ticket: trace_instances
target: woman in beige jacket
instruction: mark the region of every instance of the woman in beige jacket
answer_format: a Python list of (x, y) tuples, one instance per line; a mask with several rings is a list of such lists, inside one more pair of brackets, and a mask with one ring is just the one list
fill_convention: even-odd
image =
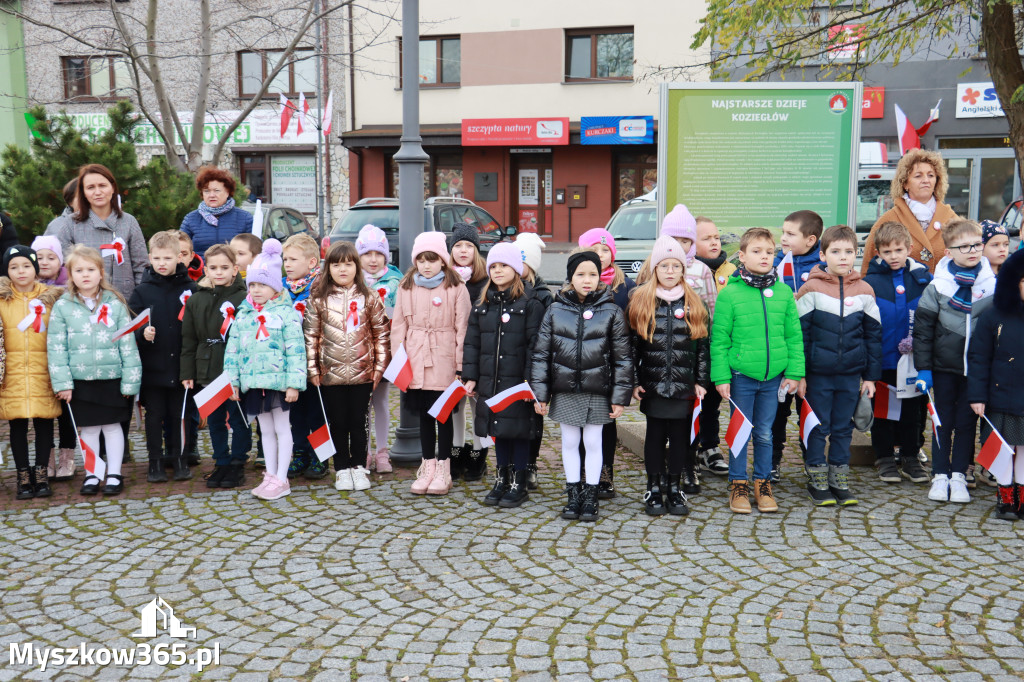
[(366, 420), (372, 392), (381, 380), (390, 357), (390, 329), (381, 299), (365, 285), (356, 247), (347, 241), (332, 245), (326, 256), (322, 275), (316, 282), (307, 303), (303, 324), (306, 347), (309, 380), (322, 396), (328, 426), (334, 446), (335, 486), (337, 490), (364, 490), (370, 487), (367, 469), (359, 465), (367, 448)]

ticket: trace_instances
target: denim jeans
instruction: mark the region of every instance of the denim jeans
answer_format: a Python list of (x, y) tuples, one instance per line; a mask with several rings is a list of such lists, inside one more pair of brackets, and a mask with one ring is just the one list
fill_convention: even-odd
[(808, 437), (808, 446), (805, 457), (806, 467), (826, 465), (825, 448), (827, 435), (829, 438), (829, 449), (827, 463), (834, 466), (848, 465), (850, 458), (850, 445), (854, 428), (852, 419), (859, 397), (860, 379), (859, 375), (834, 375), (808, 374), (806, 378), (807, 385), (806, 400), (820, 421), (820, 426), (812, 430)]
[[(226, 466), (233, 463), (237, 464), (245, 461), (252, 446), (251, 426), (239, 409), (240, 403), (232, 400), (227, 400), (209, 415), (208, 423), (213, 451), (214, 462), (218, 466)], [(231, 429), (231, 446), (229, 455), (228, 438), (228, 422)]]
[[(730, 416), (737, 407), (753, 423), (752, 436), (754, 447), (754, 462), (753, 471), (755, 480), (767, 480), (770, 476), (772, 465), (772, 427), (778, 405), (778, 392), (783, 377), (780, 375), (766, 381), (759, 381), (733, 371), (731, 385), (731, 397), (735, 406), (730, 409)], [(741, 457), (730, 456), (729, 467), (729, 480), (749, 480), (747, 469), (746, 442), (743, 446)]]

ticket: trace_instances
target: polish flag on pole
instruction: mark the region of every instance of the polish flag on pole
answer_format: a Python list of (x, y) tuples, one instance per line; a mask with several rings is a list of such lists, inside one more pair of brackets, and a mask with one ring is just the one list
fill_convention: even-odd
[(336, 453), (336, 449), (332, 438), (326, 423), (307, 436), (308, 440), (320, 462), (324, 462)]
[(303, 126), (303, 121), (308, 114), (309, 110), (309, 106), (305, 98), (304, 93), (300, 93), (299, 100), (297, 120), (297, 134), (302, 135), (304, 131)]
[(808, 446), (808, 439), (810, 434), (814, 428), (820, 426), (820, 420), (813, 411), (805, 398), (801, 405), (799, 421), (799, 435), (806, 449)]
[(932, 123), (939, 119), (940, 115), (940, 110), (942, 99), (940, 98), (934, 108), (930, 110), (929, 117), (927, 121), (920, 127), (916, 129), (916, 131), (919, 137), (925, 135)]
[(927, 409), (928, 413), (931, 417), (932, 425), (936, 446), (937, 448), (939, 441), (938, 428), (942, 425), (940, 419), (934, 406), (934, 402), (929, 391), (929, 400), (927, 404)]
[(783, 280), (788, 277), (796, 284), (793, 252), (789, 251), (783, 257), (776, 269), (777, 275), (779, 279)]
[(289, 99), (282, 93), (279, 96), (279, 103), (281, 107), (280, 114), (280, 136), (283, 138), (287, 132), (290, 122), (295, 110)]
[(322, 124), (322, 131), (325, 138), (329, 137), (331, 131), (332, 123), (333, 99), (333, 90), (330, 90), (323, 115)]
[(262, 240), (264, 219), (262, 207), (262, 199), (256, 199), (256, 204), (253, 215), (252, 234)]
[(537, 400), (535, 395), (527, 382), (523, 382), (517, 385), (503, 391), (486, 400), (485, 404), (495, 413), (502, 411), (516, 402), (522, 400)]
[(874, 406), (874, 418), (895, 421), (900, 420), (902, 403), (897, 397), (896, 388), (881, 381), (875, 381), (876, 387)]
[(67, 403), (68, 412), (80, 446), (82, 451), (84, 467), (88, 476), (92, 476), (102, 481), (105, 479), (106, 467), (105, 463), (87, 444), (80, 436), (70, 403)]
[(183, 399), (183, 404), (181, 413), (180, 430), (180, 442), (181, 446), (179, 455), (184, 459), (185, 453), (186, 429), (185, 415), (187, 410), (188, 394), (188, 390), (186, 387)]
[(700, 419), (699, 419), (702, 409), (702, 398), (695, 398), (694, 406), (691, 419), (690, 440), (690, 444), (694, 443), (699, 435), (700, 431)]
[(202, 418), (206, 418), (232, 396), (232, 388), (228, 374), (224, 372), (202, 390), (195, 394), (194, 399), (199, 413)]
[(745, 454), (747, 444), (751, 435), (752, 429), (752, 423), (740, 410), (734, 401), (730, 397), (730, 401), (734, 410), (730, 420), (726, 435), (726, 441), (733, 457), (739, 457)]
[(130, 321), (128, 325), (116, 331), (112, 337), (112, 341), (117, 341), (121, 338), (142, 328), (149, 323), (151, 311), (150, 308), (147, 308)]
[(468, 393), (464, 385), (457, 379), (451, 383), (435, 402), (428, 411), (429, 415), (434, 417), (441, 423), (446, 423), (453, 409), (459, 401)]
[(404, 344), (400, 344), (397, 350), (394, 354), (391, 362), (384, 372), (383, 377), (395, 385), (403, 392), (407, 391), (412, 378), (412, 368), (407, 354), (404, 348)]
[(910, 122), (898, 104), (894, 104), (895, 113), (897, 128), (897, 136), (899, 140), (901, 156), (906, 153), (909, 149), (920, 148), (920, 139), (916, 130)]
[(1013, 466), (1013, 457), (1014, 451), (998, 432), (987, 417), (982, 416), (993, 430), (985, 442), (976, 458), (976, 462), (987, 469), (996, 479), (998, 484), (1004, 486), (1008, 485), (1012, 482)]

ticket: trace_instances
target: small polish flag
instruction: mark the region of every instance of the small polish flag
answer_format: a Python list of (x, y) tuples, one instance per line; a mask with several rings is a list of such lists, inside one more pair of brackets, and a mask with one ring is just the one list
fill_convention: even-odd
[(495, 413), (502, 411), (516, 402), (522, 400), (537, 400), (535, 395), (527, 382), (523, 382), (517, 385), (503, 391), (486, 400), (485, 404)]
[(308, 114), (310, 108), (305, 98), (304, 93), (300, 93), (298, 106), (299, 110), (297, 117), (297, 134), (302, 135), (304, 131), (303, 124), (303, 120)]
[(820, 420), (813, 411), (805, 398), (801, 406), (799, 421), (799, 428), (800, 436), (805, 448), (807, 448), (809, 436), (814, 428), (820, 426)]
[(927, 411), (931, 418), (934, 437), (937, 445), (939, 442), (938, 429), (942, 424), (929, 394), (929, 401), (927, 404)]
[(404, 344), (400, 344), (391, 361), (387, 368), (384, 372), (383, 377), (395, 385), (403, 392), (407, 391), (412, 378), (412, 368), (407, 354), (404, 348)]
[(702, 410), (702, 398), (695, 398), (694, 406), (691, 419), (690, 440), (690, 444), (695, 443), (700, 432), (700, 422), (699, 418)]
[(494, 439), (488, 436), (480, 438), (481, 444), (484, 447), (490, 447), (494, 445)]
[(193, 398), (197, 406), (199, 414), (202, 418), (206, 418), (232, 396), (232, 388), (228, 374), (224, 372), (202, 390), (195, 394)]
[(91, 449), (81, 437), (79, 437), (79, 443), (82, 449), (84, 466), (87, 473), (101, 480), (105, 479), (106, 466), (105, 462)]
[(459, 401), (468, 393), (464, 385), (456, 378), (439, 397), (428, 411), (428, 414), (434, 417), (441, 423), (446, 423), (453, 409)]
[(976, 462), (992, 473), (999, 485), (1009, 485), (1012, 480), (1014, 451), (997, 431), (987, 417), (983, 417), (992, 429), (992, 433), (989, 435), (976, 458)]
[(282, 92), (279, 96), (280, 112), (280, 136), (283, 138), (287, 132), (290, 122), (295, 110), (295, 108), (284, 94)]
[(777, 276), (783, 280), (787, 277), (793, 280), (794, 284), (796, 283), (795, 276), (794, 258), (792, 251), (791, 251), (784, 254), (783, 258), (776, 268)]
[(901, 156), (906, 153), (909, 149), (920, 148), (920, 139), (916, 130), (904, 113), (898, 104), (894, 104), (894, 109), (897, 127), (897, 135), (899, 142)]
[(752, 430), (752, 423), (740, 410), (734, 401), (730, 397), (730, 402), (734, 409), (729, 424), (726, 435), (726, 442), (729, 446), (732, 457), (739, 457), (745, 454), (747, 444), (750, 438)]
[(327, 424), (325, 423), (306, 437), (320, 462), (324, 462), (333, 455), (336, 454), (336, 449), (329, 431)]
[(932, 123), (939, 119), (940, 115), (940, 110), (942, 99), (940, 98), (934, 108), (930, 109), (929, 117), (923, 125), (916, 129), (918, 136), (922, 136), (926, 134)]
[(896, 388), (881, 381), (875, 381), (876, 387), (874, 407), (874, 418), (879, 419), (896, 421), (900, 420), (902, 403), (897, 397)]
[(323, 111), (322, 128), (323, 135), (326, 139), (330, 135), (332, 124), (333, 96), (333, 90), (330, 90), (326, 105), (324, 113)]
[(116, 331), (112, 337), (112, 341), (117, 341), (121, 338), (142, 328), (148, 324), (150, 320), (151, 308), (147, 308), (130, 321), (128, 325)]

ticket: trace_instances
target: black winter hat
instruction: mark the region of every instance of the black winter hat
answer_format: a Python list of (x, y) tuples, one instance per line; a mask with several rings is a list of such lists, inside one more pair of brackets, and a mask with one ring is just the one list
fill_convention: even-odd
[(476, 227), (466, 223), (456, 223), (453, 227), (451, 244), (453, 248), (459, 241), (469, 241), (474, 245), (479, 253), (480, 246), (479, 235)]
[(36, 252), (28, 246), (20, 245), (16, 245), (8, 248), (3, 254), (2, 267), (4, 276), (9, 276), (9, 264), (12, 259), (19, 257), (27, 258), (33, 265), (37, 276), (39, 273), (39, 267)]
[(1019, 286), (1021, 281), (1024, 277), (1024, 250), (1018, 250), (1008, 257), (999, 269), (993, 303), (1002, 312), (1014, 312), (1024, 308), (1024, 301), (1022, 301)]
[(576, 270), (583, 262), (590, 262), (594, 264), (599, 274), (601, 271), (601, 261), (597, 253), (588, 249), (586, 250), (577, 252), (570, 255), (567, 262), (567, 272), (566, 281), (571, 281)]

